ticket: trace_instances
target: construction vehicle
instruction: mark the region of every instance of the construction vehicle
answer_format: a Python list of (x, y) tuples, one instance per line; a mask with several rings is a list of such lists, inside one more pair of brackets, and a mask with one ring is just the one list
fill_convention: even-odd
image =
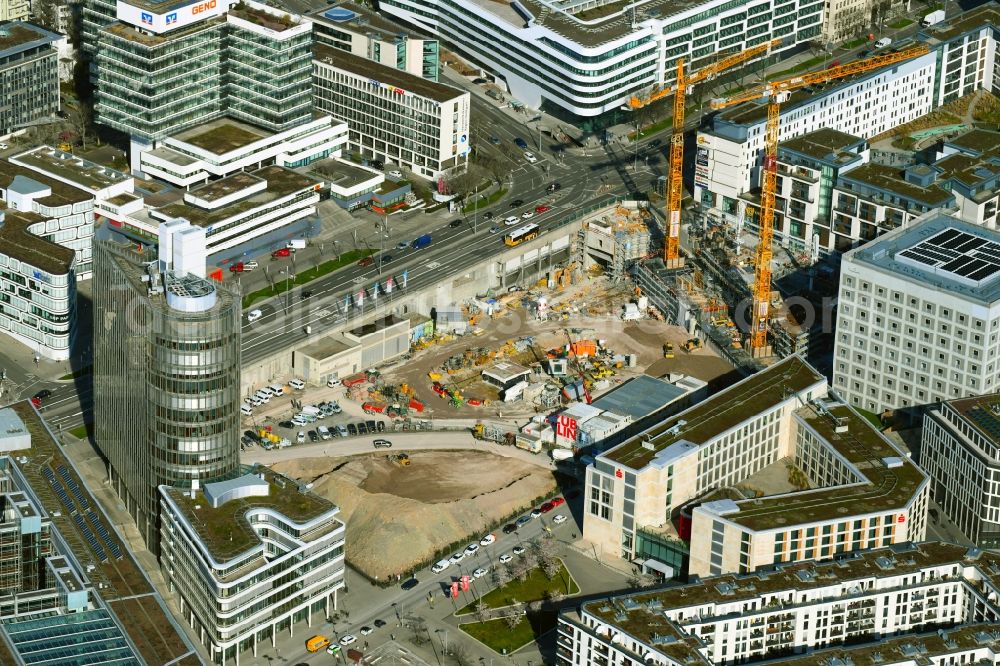
[(695, 350), (701, 349), (704, 346), (700, 338), (691, 338), (686, 341), (684, 345), (684, 350), (689, 353)]
[(663, 345), (663, 355), (665, 359), (670, 359), (674, 358), (674, 345), (668, 342)]
[(411, 464), (411, 460), (407, 453), (400, 453), (398, 454), (390, 454), (386, 456), (389, 461), (400, 466), (408, 466)]
[[(576, 356), (571, 354), (571, 361), (574, 368), (579, 376), (585, 397), (587, 405), (592, 404), (592, 399), (587, 382), (588, 381), (580, 365)], [(564, 329), (570, 344), (569, 349), (573, 349), (574, 342), (568, 329)]]
[(919, 44), (901, 51), (875, 56), (816, 72), (803, 74), (791, 78), (768, 82), (726, 98), (711, 100), (711, 107), (716, 110), (760, 99), (767, 99), (767, 117), (764, 136), (764, 157), (756, 254), (752, 309), (750, 313), (751, 330), (749, 337), (749, 347), (754, 356), (767, 356), (767, 333), (770, 321), (771, 269), (777, 169), (777, 157), (780, 123), (780, 108), (794, 90), (866, 72), (926, 54), (930, 50), (926, 44)]
[(676, 62), (676, 79), (674, 85), (655, 92), (643, 99), (631, 97), (627, 107), (636, 110), (670, 94), (674, 95), (673, 113), (668, 176), (666, 220), (667, 234), (664, 250), (664, 262), (668, 268), (681, 268), (680, 247), (681, 204), (683, 197), (683, 166), (685, 115), (685, 99), (692, 85), (707, 80), (728, 69), (760, 55), (781, 44), (783, 39), (775, 39), (722, 58), (713, 64), (687, 76), (684, 69), (685, 59), (679, 58)]
[(63, 142), (58, 145), (59, 150), (65, 153), (71, 153), (73, 149), (72, 145), (67, 142)]
[(516, 448), (526, 450), (534, 454), (537, 454), (541, 452), (542, 448), (541, 442), (537, 440), (531, 440), (520, 438), (516, 438), (515, 444)]

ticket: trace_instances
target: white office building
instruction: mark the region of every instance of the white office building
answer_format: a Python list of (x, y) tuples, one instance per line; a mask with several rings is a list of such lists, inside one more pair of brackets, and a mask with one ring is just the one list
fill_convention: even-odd
[(470, 149), (470, 93), (408, 73), (335, 48), (317, 44), (314, 50), (313, 72), (315, 108), (347, 123), (349, 130), (349, 149), (365, 158), (401, 166), (424, 178), (432, 179), (468, 161)]
[(139, 168), (143, 173), (180, 187), (188, 187), (231, 175), (237, 171), (255, 169), (270, 165), (298, 167), (326, 157), (340, 157), (347, 142), (347, 124), (322, 114), (307, 122), (278, 132), (273, 132), (226, 117), (203, 124), (157, 141), (149, 148), (139, 152)]
[(556, 640), (557, 666), (628, 666), (638, 663), (654, 666), (720, 666), (728, 664), (781, 664), (785, 666), (943, 666), (1000, 664), (1000, 604), (1000, 559), (994, 554), (945, 543), (900, 544), (825, 563), (805, 562), (748, 575), (715, 577), (681, 586), (625, 593), (589, 600), (560, 612)]
[(160, 537), (160, 565), (172, 593), (179, 596), (182, 618), (194, 628), (215, 664), (239, 664), (241, 659), (255, 659), (266, 641), (268, 651), (285, 631), (294, 636), (296, 622), (323, 625), (337, 605), (337, 592), (344, 587), (344, 523), (337, 518), (339, 508), (291, 480), (261, 466), (235, 479), (205, 484), (203, 489), (184, 490), (163, 485), (159, 487), (162, 521)]
[(720, 52), (736, 52), (778, 37), (788, 38), (783, 50), (811, 40), (819, 36), (824, 4), (810, 0), (768, 0), (759, 3), (742, 0), (711, 0), (704, 2), (582, 0), (556, 2), (549, 0), (515, 0), (507, 3), (488, 0), (381, 0), (381, 11), (410, 23), (431, 34), (446, 37), (460, 55), (488, 69), (505, 82), (513, 98), (533, 108), (545, 110), (578, 124), (589, 125), (594, 117), (620, 108), (631, 95), (672, 82), (676, 59), (683, 56), (694, 71), (714, 61)]
[(853, 406), (877, 413), (887, 409), (903, 408), (993, 392), (997, 390), (1000, 344), (1000, 233), (934, 211), (906, 227), (896, 229), (842, 256), (833, 374), (835, 388)]
[(966, 538), (983, 548), (1000, 549), (1000, 471), (1000, 392), (987, 395), (948, 401), (933, 405), (925, 411), (920, 452), (920, 463), (931, 478), (931, 496), (949, 519), (956, 524)]
[[(994, 64), (998, 41), (995, 26), (1000, 26), (1000, 6), (990, 3), (920, 32), (919, 39), (932, 48), (928, 54), (858, 76), (794, 92), (781, 108), (780, 140), (784, 141), (823, 128), (833, 128), (866, 140), (926, 114), (943, 104), (980, 89), (998, 89)], [(711, 128), (698, 132), (697, 143), (701, 162), (694, 179), (694, 200), (717, 219), (732, 223), (745, 216), (745, 203), (741, 202), (741, 195), (759, 188), (767, 109), (762, 101), (744, 104), (722, 112), (715, 117)]]

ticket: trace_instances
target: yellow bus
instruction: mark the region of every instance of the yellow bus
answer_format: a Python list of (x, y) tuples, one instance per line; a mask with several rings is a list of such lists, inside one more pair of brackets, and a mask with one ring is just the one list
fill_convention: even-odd
[(528, 224), (504, 235), (504, 242), (509, 246), (516, 246), (523, 242), (536, 238), (539, 233), (539, 226), (536, 224)]

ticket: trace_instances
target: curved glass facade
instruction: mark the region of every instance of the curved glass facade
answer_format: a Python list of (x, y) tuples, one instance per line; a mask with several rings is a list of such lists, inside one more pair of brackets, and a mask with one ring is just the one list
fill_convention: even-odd
[(239, 470), (240, 301), (237, 293), (215, 282), (205, 281), (205, 286), (216, 291), (215, 303), (205, 311), (187, 312), (170, 307), (163, 293), (149, 293), (146, 266), (156, 260), (155, 253), (98, 241), (94, 248), (94, 368), (95, 434), (97, 445), (108, 462), (110, 479), (153, 551), (158, 535), (157, 485), (189, 487), (196, 478), (201, 484), (233, 477)]

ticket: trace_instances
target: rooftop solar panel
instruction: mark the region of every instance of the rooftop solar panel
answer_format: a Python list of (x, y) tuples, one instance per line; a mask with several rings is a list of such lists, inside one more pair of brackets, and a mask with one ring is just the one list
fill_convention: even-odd
[(957, 249), (964, 244), (971, 238), (975, 238), (968, 234), (960, 231), (955, 237), (942, 244), (945, 248), (958, 250)]
[(947, 272), (958, 278), (962, 278), (977, 282), (987, 279), (991, 279), (1000, 272), (1000, 244), (973, 234), (950, 228), (901, 252), (897, 256), (931, 268), (935, 272)]
[(950, 240), (960, 233), (957, 229), (950, 228), (943, 231), (925, 242), (939, 246)]
[(979, 281), (991, 276), (999, 271), (1000, 271), (1000, 265), (992, 264), (980, 269), (968, 276), (971, 279)]

